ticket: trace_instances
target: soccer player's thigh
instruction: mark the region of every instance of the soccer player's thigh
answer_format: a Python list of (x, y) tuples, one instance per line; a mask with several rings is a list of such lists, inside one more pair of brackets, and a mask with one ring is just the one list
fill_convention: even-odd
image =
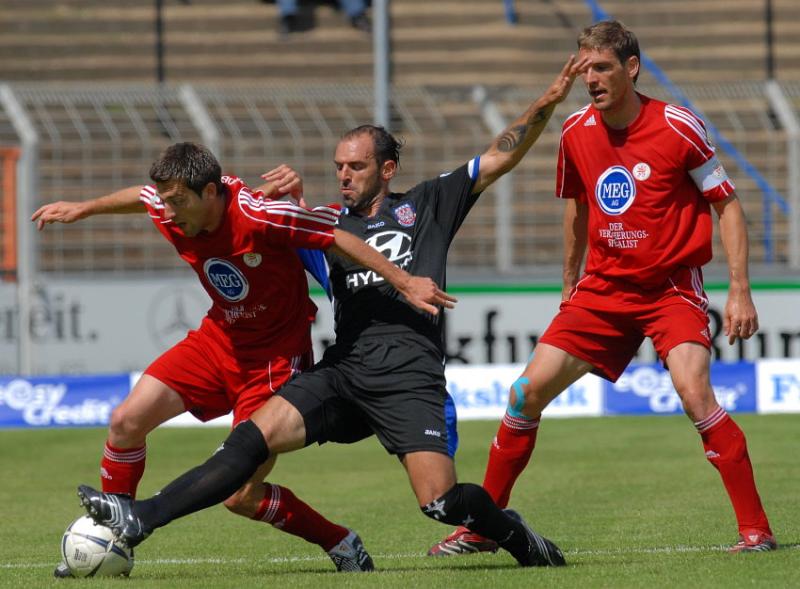
[(176, 391), (156, 378), (148, 374), (143, 374), (124, 401), (114, 409), (110, 420), (109, 431), (109, 443), (116, 447), (128, 447), (144, 445), (147, 434), (164, 422), (186, 411), (183, 399)]
[[(171, 348), (154, 361), (145, 371), (145, 375), (161, 382), (178, 395), (182, 404), (181, 412), (188, 411), (201, 421), (207, 421), (231, 413), (233, 406), (226, 393), (226, 383), (219, 367), (224, 363), (217, 345), (209, 338), (198, 332), (190, 332), (186, 338)], [(174, 400), (173, 409), (177, 410), (179, 404)]]
[[(531, 360), (523, 371), (520, 378), (511, 388), (509, 400), (509, 407), (524, 407), (523, 413), (533, 417), (539, 414), (558, 395), (581, 377), (592, 370), (592, 365), (588, 362), (577, 357), (556, 346), (545, 343), (539, 343), (536, 347)], [(519, 399), (521, 390), (524, 392), (524, 399)]]
[(323, 361), (294, 378), (251, 417), (264, 435), (270, 450), (274, 452), (286, 452), (317, 443), (321, 444), (327, 442), (352, 443), (370, 436), (372, 432), (360, 410), (343, 398), (342, 392), (347, 385), (344, 378), (332, 364)]
[(208, 419), (230, 412), (222, 387), (221, 377), (208, 356), (214, 354), (203, 345), (203, 338), (192, 331), (186, 338), (165, 352), (149, 365), (129, 395), (113, 412), (109, 430), (109, 441), (114, 446), (128, 447), (144, 443), (147, 434), (160, 424), (188, 410), (203, 420), (210, 409)]
[[(524, 414), (536, 418), (548, 403), (571, 384), (588, 372), (592, 371), (612, 381), (616, 381), (635, 354), (643, 340), (643, 334), (623, 312), (609, 312), (581, 306), (579, 293), (569, 302), (563, 303), (560, 310), (542, 336), (520, 380), (527, 395)], [(510, 407), (519, 406), (519, 399), (511, 399)]]
[(653, 313), (654, 317), (648, 327), (648, 334), (652, 339), (659, 357), (663, 359), (669, 371), (675, 388), (682, 401), (684, 409), (693, 422), (701, 420), (716, 409), (717, 404), (710, 381), (710, 344), (707, 313), (688, 302), (678, 302), (663, 306)]

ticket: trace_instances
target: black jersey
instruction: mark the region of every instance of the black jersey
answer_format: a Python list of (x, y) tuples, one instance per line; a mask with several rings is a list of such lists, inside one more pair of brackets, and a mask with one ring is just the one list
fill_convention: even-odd
[[(476, 157), (451, 173), (420, 183), (405, 193), (390, 193), (384, 200), (377, 214), (371, 217), (358, 216), (346, 210), (339, 218), (338, 227), (358, 236), (398, 266), (413, 275), (431, 277), (443, 290), (446, 286), (446, 262), (448, 250), (456, 232), (479, 196), (471, 194), (478, 174), (480, 157)], [(439, 318), (411, 307), (400, 294), (378, 274), (330, 252), (326, 253), (330, 269), (330, 278), (334, 300), (337, 343), (349, 343), (361, 336), (415, 333), (425, 335), (441, 349), (441, 331)]]

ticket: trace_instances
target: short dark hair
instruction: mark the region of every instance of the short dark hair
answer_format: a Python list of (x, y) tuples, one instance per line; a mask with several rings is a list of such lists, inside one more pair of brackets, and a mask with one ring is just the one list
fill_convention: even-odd
[[(585, 28), (578, 37), (577, 41), (579, 49), (603, 49), (611, 48), (622, 65), (631, 57), (636, 56), (640, 61), (640, 51), (638, 41), (634, 33), (625, 27), (621, 22), (614, 20), (603, 20)], [(633, 81), (636, 83), (638, 76), (638, 72)]]
[(349, 139), (364, 134), (371, 136), (374, 144), (374, 152), (378, 165), (382, 165), (386, 161), (395, 161), (399, 168), (400, 154), (404, 142), (397, 139), (382, 126), (367, 124), (356, 127), (345, 133), (341, 138), (341, 140)]
[(158, 183), (169, 182), (175, 180), (181, 181), (191, 190), (200, 195), (207, 184), (212, 183), (216, 185), (218, 193), (222, 193), (221, 170), (220, 164), (208, 148), (200, 144), (188, 142), (174, 144), (166, 148), (151, 166), (149, 174), (152, 181)]

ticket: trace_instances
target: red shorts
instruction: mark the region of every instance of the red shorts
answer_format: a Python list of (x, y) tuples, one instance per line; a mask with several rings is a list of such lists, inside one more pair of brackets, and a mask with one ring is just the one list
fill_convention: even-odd
[(190, 331), (187, 337), (160, 356), (144, 372), (175, 390), (182, 398), (186, 409), (203, 422), (233, 412), (233, 426), (245, 420), (292, 377), (313, 364), (313, 350), (297, 356), (277, 356), (254, 362), (245, 362), (233, 356), (204, 331)]
[(707, 313), (708, 299), (703, 289), (702, 274), (700, 268), (679, 268), (668, 280), (663, 288), (643, 289), (627, 281), (608, 279), (593, 275), (584, 275), (570, 294), (570, 299), (561, 303), (560, 310), (539, 341), (556, 347), (593, 365), (593, 372), (613, 382), (617, 380), (636, 353), (645, 337), (650, 337), (659, 356), (663, 362), (674, 347), (684, 342), (694, 342), (710, 348), (709, 318)]

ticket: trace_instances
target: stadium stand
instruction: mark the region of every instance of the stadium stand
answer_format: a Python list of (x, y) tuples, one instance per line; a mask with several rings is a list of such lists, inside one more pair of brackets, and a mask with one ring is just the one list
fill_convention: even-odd
[[(181, 83), (191, 83), (219, 133), (218, 153), (225, 169), (256, 184), (260, 172), (281, 162), (291, 163), (305, 175), (307, 193), (315, 203), (338, 199), (330, 157), (341, 131), (372, 119), (372, 41), (351, 27), (327, 4), (314, 11), (318, 26), (282, 42), (275, 31), (275, 5), (245, 0), (192, 0), (190, 4), (165, 0), (166, 86), (154, 86), (154, 7), (114, 0), (7, 0), (0, 5), (0, 80), (9, 82), (40, 133), (40, 201), (85, 198), (146, 180), (147, 168), (160, 149), (174, 141), (203, 139), (179, 93)], [(471, 97), (472, 85), (482, 83), (508, 121), (545, 87), (574, 45), (575, 30), (591, 18), (583, 0), (518, 1), (519, 25), (508, 25), (501, 2), (477, 0), (394, 0), (391, 4), (394, 83), (393, 128), (406, 142), (399, 180), (401, 189), (457, 165), (484, 149), (492, 137)], [(786, 191), (786, 135), (777, 125), (764, 95), (763, 1), (729, 0), (723, 13), (714, 0), (603, 2), (603, 7), (635, 29), (653, 58), (780, 193)], [(172, 270), (181, 264), (144, 219), (124, 215), (53, 228), (39, 235), (40, 270), (59, 274)], [(513, 174), (512, 267), (517, 271), (561, 263), (561, 205), (552, 198), (558, 129), (563, 118), (586, 101), (582, 89), (576, 88), (532, 153)], [(487, 269), (495, 267), (496, 203), (492, 192), (478, 204), (454, 245), (450, 265)], [(775, 0), (776, 75), (799, 106), (800, 2)], [(775, 261), (787, 259), (786, 219), (777, 213), (768, 228), (759, 189), (727, 156), (722, 158), (737, 183), (751, 223), (754, 261), (765, 260), (764, 237), (775, 234)], [(15, 145), (16, 135), (0, 112), (0, 144)], [(647, 73), (640, 80), (644, 92), (670, 99)]]
[[(574, 32), (591, 19), (583, 0), (530, 0), (516, 3), (521, 21), (514, 27), (507, 23), (500, 0), (394, 0), (390, 3), (395, 83), (441, 86), (472, 85), (478, 77), (483, 84), (514, 85), (549, 79), (554, 64), (574, 48)], [(307, 31), (283, 41), (275, 30), (276, 6), (248, 0), (191, 0), (188, 4), (174, 0), (164, 0), (165, 73), (168, 81), (267, 81), (278, 83), (312, 79), (318, 82), (370, 83), (372, 74), (371, 39), (350, 28), (332, 6), (324, 4), (312, 13), (318, 22)], [(108, 80), (145, 82), (154, 80), (154, 3), (132, 3), (121, 0), (5, 0), (0, 6), (0, 77), (6, 80)], [(634, 28), (651, 54), (677, 82), (763, 80), (765, 55), (764, 0), (727, 0), (723, 11), (716, 0), (641, 0), (635, 3), (616, 0), (602, 2), (604, 9)], [(800, 79), (800, 4), (793, 0), (774, 0), (776, 67), (779, 79)]]

